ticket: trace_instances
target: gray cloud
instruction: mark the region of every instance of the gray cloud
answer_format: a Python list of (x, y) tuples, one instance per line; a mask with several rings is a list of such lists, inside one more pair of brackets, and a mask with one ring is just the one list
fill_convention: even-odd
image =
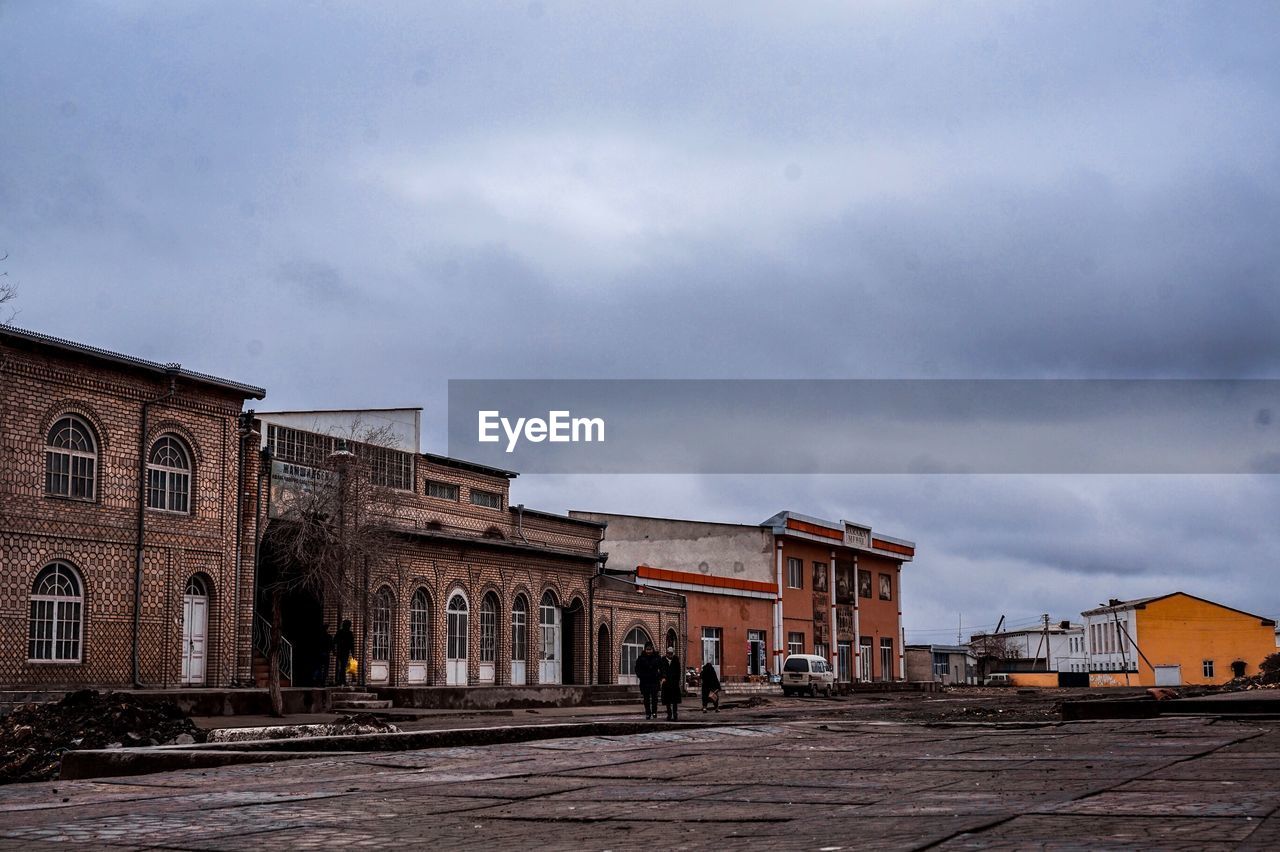
[[(995, 5), (648, 4), (609, 8), (567, 3), (388, 5), (379, 15), (346, 3), (306, 4), (5, 4), (0, 25), (5, 131), (0, 136), (0, 252), (20, 289), (21, 322), (40, 330), (266, 385), (272, 407), (424, 404), (428, 448), (442, 449), (447, 378), (1274, 377), (1280, 374), (1277, 233), (1280, 217), (1278, 20), (1269, 4), (1233, 4), (1230, 16), (1208, 6), (1154, 3)], [(760, 520), (783, 505), (824, 515), (856, 514), (923, 543), (907, 615), (929, 629), (963, 611), (1028, 615), (1095, 603), (1091, 596), (1161, 592), (1175, 585), (1277, 615), (1280, 601), (1271, 590), (1275, 490), (1268, 477), (1096, 479), (920, 476), (906, 478), (519, 480), (529, 502), (691, 515)]]

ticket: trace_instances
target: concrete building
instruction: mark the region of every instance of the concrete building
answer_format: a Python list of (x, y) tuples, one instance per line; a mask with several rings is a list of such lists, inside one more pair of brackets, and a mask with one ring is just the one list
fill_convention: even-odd
[(1007, 673), (1013, 685), (1047, 687), (1088, 685), (1087, 662), (1083, 626), (1066, 621), (1054, 622), (1046, 615), (1042, 625), (971, 636), (969, 646), (978, 661), (982, 676)]
[(905, 653), (906, 679), (912, 682), (932, 681), (943, 684), (978, 684), (976, 660), (965, 645), (926, 645), (907, 645)]
[(1089, 657), (1090, 686), (1168, 686), (1223, 683), (1235, 676), (1257, 674), (1259, 663), (1275, 651), (1276, 621), (1180, 592), (1126, 601), (1115, 600), (1083, 613)]
[[(258, 414), (263, 452), (270, 458), (272, 483), (267, 539), (290, 523), (289, 495), (305, 494), (311, 483), (342, 474), (335, 466), (344, 455), (362, 462), (358, 475), (374, 482), (379, 494), (369, 506), (393, 533), (389, 550), (340, 591), (326, 596), (313, 590), (293, 589), (284, 605), (285, 632), (294, 649), (296, 682), (314, 680), (321, 626), (351, 619), (363, 683), (381, 687), (411, 689), (428, 686), (517, 686), (625, 682), (634, 642), (683, 636), (684, 608), (680, 595), (642, 592), (632, 581), (604, 575), (603, 523), (530, 509), (510, 501), (510, 486), (517, 473), (418, 451), (420, 410), (411, 408), (358, 411), (295, 411)], [(263, 562), (263, 583), (268, 586), (285, 570)], [(372, 429), (379, 437), (376, 445), (358, 439)], [(259, 624), (266, 619), (265, 601), (259, 596)], [(412, 694), (396, 700), (413, 705)]]
[(729, 681), (778, 673), (787, 653), (813, 653), (830, 659), (840, 681), (900, 680), (905, 678), (901, 623), (901, 570), (914, 556), (914, 543), (876, 533), (868, 526), (845, 521), (830, 521), (784, 511), (756, 525), (716, 523), (574, 510), (570, 516), (607, 524), (603, 547), (610, 555), (610, 569), (633, 572), (638, 584), (683, 594), (688, 602), (688, 661), (691, 666), (711, 661)]
[(243, 401), (265, 396), (260, 388), (7, 326), (0, 326), (0, 613), (0, 687), (35, 690), (82, 686), (129, 687), (226, 686), (249, 682), (251, 662), (253, 492), (257, 459), (241, 417)]

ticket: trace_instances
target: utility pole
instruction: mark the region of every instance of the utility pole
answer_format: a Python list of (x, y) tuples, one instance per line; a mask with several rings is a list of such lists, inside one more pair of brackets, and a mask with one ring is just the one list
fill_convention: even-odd
[(1051, 654), (1049, 634), (1049, 621), (1050, 617), (1047, 613), (1043, 615), (1044, 626), (1043, 630), (1045, 645), (1045, 658), (1046, 672), (1050, 671), (1051, 659)]
[(957, 639), (956, 642), (959, 646), (962, 642), (962, 613), (958, 613)]

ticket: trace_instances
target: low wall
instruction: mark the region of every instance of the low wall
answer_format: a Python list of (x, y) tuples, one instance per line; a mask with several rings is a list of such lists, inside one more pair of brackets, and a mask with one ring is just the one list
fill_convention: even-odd
[(439, 687), (367, 687), (383, 700), (390, 700), (394, 707), (424, 709), (479, 710), (517, 709), (547, 707), (571, 707), (587, 705), (590, 687), (579, 685), (533, 685), (527, 686)]
[[(169, 690), (99, 689), (102, 693), (114, 692), (130, 696), (143, 701), (171, 701), (188, 715), (199, 716), (266, 715), (270, 713), (270, 697), (267, 689), (249, 688), (245, 689), (179, 689)], [(282, 695), (285, 712), (289, 714), (329, 712), (329, 693), (323, 689), (299, 688), (283, 688)], [(0, 692), (0, 715), (10, 712), (14, 707), (29, 703), (49, 703), (61, 701), (68, 691), (49, 691), (45, 692)]]
[(1059, 687), (1059, 677), (1057, 672), (1040, 672), (1036, 673), (1026, 672), (1009, 673), (1008, 677), (1012, 685), (1016, 687), (1055, 688)]

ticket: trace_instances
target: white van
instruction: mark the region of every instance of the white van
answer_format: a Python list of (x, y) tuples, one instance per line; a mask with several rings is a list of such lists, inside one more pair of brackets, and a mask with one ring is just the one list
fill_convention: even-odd
[(994, 673), (987, 676), (983, 682), (983, 686), (1011, 686), (1013, 682), (1008, 673)]
[(820, 692), (827, 696), (832, 694), (834, 687), (834, 673), (828, 661), (820, 656), (804, 654), (792, 654), (787, 657), (783, 664), (782, 687), (784, 695), (807, 693), (814, 697)]

